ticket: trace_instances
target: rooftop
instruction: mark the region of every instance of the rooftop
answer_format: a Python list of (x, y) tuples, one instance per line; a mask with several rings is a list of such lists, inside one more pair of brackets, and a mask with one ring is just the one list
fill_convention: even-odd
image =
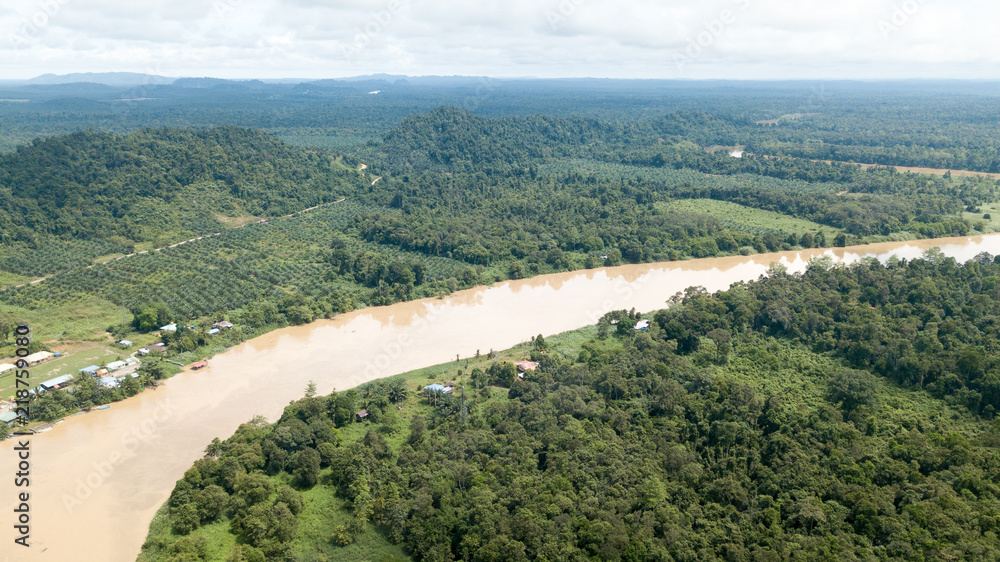
[(55, 387), (55, 386), (64, 384), (71, 381), (73, 379), (73, 375), (66, 374), (40, 383), (40, 386), (49, 389)]

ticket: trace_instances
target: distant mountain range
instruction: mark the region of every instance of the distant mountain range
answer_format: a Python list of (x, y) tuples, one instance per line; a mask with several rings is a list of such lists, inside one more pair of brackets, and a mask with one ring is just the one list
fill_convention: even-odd
[(123, 72), (107, 72), (103, 73), (75, 73), (60, 75), (47, 73), (25, 81), (29, 84), (38, 85), (48, 85), (85, 82), (121, 87), (126, 87), (142, 85), (163, 85), (173, 83), (177, 78), (139, 73)]
[(323, 79), (293, 78), (269, 79), (226, 79), (210, 77), (169, 77), (149, 74), (128, 72), (88, 72), (84, 73), (58, 74), (47, 73), (27, 80), (2, 80), (9, 84), (32, 85), (53, 85), (77, 83), (91, 83), (117, 87), (127, 87), (161, 85), (174, 85), (184, 87), (205, 88), (222, 86), (227, 83), (242, 84), (281, 84), (345, 82), (417, 83), (432, 84), (452, 84), (483, 80), (483, 78), (470, 76), (423, 76), (415, 77), (400, 75), (376, 74), (337, 78)]

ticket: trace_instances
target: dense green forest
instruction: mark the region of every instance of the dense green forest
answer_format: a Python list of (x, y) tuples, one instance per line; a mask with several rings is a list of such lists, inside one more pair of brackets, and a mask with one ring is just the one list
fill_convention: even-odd
[[(292, 84), (184, 78), (169, 84), (151, 83), (125, 87), (83, 83), (53, 85), (0, 83), (0, 149), (9, 151), (39, 136), (59, 135), (89, 129), (123, 134), (146, 127), (209, 127), (226, 124), (266, 130), (298, 145), (354, 151), (381, 139), (408, 116), (444, 105), (461, 108), (488, 117), (540, 115), (597, 119), (605, 123), (630, 122), (673, 135), (680, 130), (673, 124), (663, 128), (662, 116), (676, 112), (706, 112), (715, 117), (713, 124), (684, 130), (688, 140), (701, 145), (745, 145), (751, 153), (905, 166), (920, 166), (1000, 172), (996, 83), (985, 82), (923, 81), (885, 82), (731, 82), (595, 80), (534, 80), (463, 77), (411, 77), (373, 76), (350, 80), (325, 80)], [(757, 122), (774, 120), (777, 126), (761, 126)]]
[[(382, 138), (348, 154), (291, 145), (266, 132), (231, 126), (208, 128), (144, 128), (125, 134), (88, 131), (36, 140), (0, 157), (0, 267), (6, 279), (0, 307), (34, 321), (67, 306), (129, 310), (133, 318), (154, 304), (171, 320), (198, 321), (227, 316), (242, 322), (246, 338), (279, 325), (304, 322), (358, 307), (432, 295), (505, 279), (598, 266), (842, 245), (884, 240), (961, 235), (995, 229), (981, 210), (998, 199), (997, 182), (985, 177), (945, 177), (790, 158), (731, 157), (724, 151), (705, 151), (705, 145), (742, 139), (734, 106), (721, 103), (718, 114), (686, 107), (652, 117), (627, 104), (613, 120), (598, 110), (584, 116), (507, 114), (489, 118), (457, 107), (439, 107), (427, 113), (404, 116)], [(109, 329), (120, 338), (136, 326), (127, 323), (42, 327), (43, 337), (86, 339)], [(356, 91), (357, 86), (319, 84), (316, 91)], [(261, 94), (273, 86), (252, 83), (238, 92)], [(162, 99), (200, 103), (171, 89)], [(402, 104), (390, 89), (381, 103)], [(701, 90), (679, 90), (670, 103)], [(496, 93), (507, 105), (519, 98)], [(48, 280), (34, 285), (25, 282), (43, 276)]]
[[(612, 112), (604, 101), (624, 99), (631, 83), (481, 81), (464, 79), (328, 81), (296, 85), (192, 79), (128, 90), (93, 84), (23, 87), (2, 94), (28, 102), (0, 104), (0, 112), (41, 136), (0, 156), (0, 313), (32, 322), (41, 341), (103, 340), (109, 337), (151, 337), (156, 327), (172, 321), (204, 327), (225, 317), (239, 327), (213, 342), (189, 329), (169, 344), (171, 360), (190, 362), (280, 326), (303, 323), (357, 308), (437, 295), (502, 280), (600, 266), (968, 234), (997, 230), (988, 212), (998, 199), (998, 182), (990, 178), (900, 173), (891, 168), (814, 162), (791, 151), (791, 139), (827, 114), (781, 119), (777, 127), (762, 127), (755, 122), (802, 100), (792, 84), (744, 85), (741, 96), (708, 85), (644, 84)], [(965, 85), (969, 117), (964, 128), (928, 128), (926, 110), (911, 116), (911, 131), (927, 131), (928, 138), (905, 137), (909, 146), (946, 147), (948, 134), (978, 135), (970, 150), (992, 146), (986, 91)], [(832, 102), (886, 112), (883, 98), (858, 86), (840, 85)], [(93, 400), (68, 393), (38, 398), (43, 419), (53, 419)], [(748, 151), (741, 159), (707, 147), (781, 142), (783, 158)], [(928, 85), (907, 90), (920, 108), (952, 98)], [(886, 124), (880, 147), (903, 141), (903, 128)], [(57, 136), (49, 128), (62, 118), (88, 130)], [(129, 394), (97, 391), (95, 403)], [(344, 137), (331, 142), (314, 142), (333, 130)], [(150, 372), (154, 380), (169, 369)]]
[[(170, 361), (189, 363), (281, 326), (503, 280), (599, 266), (996, 232), (1000, 181), (945, 171), (1000, 172), (997, 84), (925, 82), (827, 84), (368, 77), (292, 84), (200, 79), (125, 88), (95, 84), (0, 84), (0, 328), (27, 319), (39, 345), (127, 338), (166, 342)], [(708, 560), (997, 559), (1000, 528), (1000, 362), (997, 357), (1000, 262), (985, 254), (963, 265), (932, 251), (919, 260), (837, 266), (819, 260), (798, 276), (773, 268), (768, 277), (711, 296), (696, 287), (673, 298), (669, 309), (648, 314), (649, 331), (637, 331), (635, 311), (612, 311), (597, 326), (502, 352), (322, 397), (309, 390), (273, 424), (255, 418), (225, 441), (215, 441), (179, 483), (153, 523), (142, 560)], [(81, 374), (72, 386), (33, 396), (33, 418), (53, 421), (75, 410), (129, 397), (173, 372), (165, 361), (148, 360), (139, 378), (108, 389)], [(540, 367), (520, 381), (512, 361), (531, 357)], [(422, 392), (427, 382), (455, 382), (453, 395)], [(236, 325), (210, 339), (204, 332), (221, 318)], [(899, 173), (892, 165), (940, 168), (933, 174)], [(179, 331), (156, 336), (157, 327), (177, 321)]]
[(265, 133), (230, 127), (220, 127), (207, 130), (147, 129), (124, 136), (89, 131), (35, 141), (0, 159), (0, 197), (4, 200), (0, 217), (0, 243), (29, 242), (48, 234), (65, 239), (119, 241), (123, 244), (214, 232), (224, 226), (217, 218), (221, 215), (261, 214), (273, 217), (336, 200), (358, 182), (358, 176), (340, 162), (290, 146)]
[[(916, 261), (863, 261), (847, 267), (819, 260), (794, 276), (775, 266), (767, 277), (711, 295), (696, 287), (674, 297), (671, 308), (650, 314), (649, 331), (635, 330), (636, 312), (608, 312), (596, 327), (554, 338), (537, 337), (505, 359), (529, 356), (541, 366), (520, 380), (509, 361), (484, 357), (471, 364), (442, 366), (429, 379), (457, 381), (455, 394), (412, 392), (428, 379), (412, 374), (321, 397), (309, 391), (273, 424), (254, 419), (225, 441), (214, 441), (175, 488), (153, 525), (140, 560), (267, 560), (400, 559), (398, 544), (415, 560), (707, 560), (995, 559), (1000, 553), (1000, 484), (999, 363), (995, 358), (1000, 262), (985, 254), (963, 265), (932, 251)], [(370, 415), (361, 423), (353, 414), (363, 407)]]

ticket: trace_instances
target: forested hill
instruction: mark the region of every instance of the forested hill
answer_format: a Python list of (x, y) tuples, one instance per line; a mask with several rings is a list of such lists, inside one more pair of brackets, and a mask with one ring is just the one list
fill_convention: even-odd
[[(381, 159), (392, 171), (427, 170), (457, 172), (480, 170), (505, 174), (549, 161), (573, 158), (648, 168), (689, 169), (708, 174), (724, 175), (747, 174), (813, 182), (833, 182), (852, 186), (852, 190), (866, 192), (922, 190), (922, 181), (915, 186), (887, 186), (859, 166), (774, 156), (788, 154), (773, 143), (775, 133), (743, 119), (716, 115), (701, 111), (680, 111), (628, 120), (601, 121), (591, 118), (539, 116), (512, 116), (488, 119), (457, 108), (441, 107), (424, 115), (412, 115), (386, 135), (380, 147)], [(742, 158), (730, 158), (728, 146), (749, 147), (760, 152), (746, 152)], [(856, 156), (844, 157), (848, 162)]]
[[(700, 147), (745, 137), (738, 132), (739, 123), (704, 112), (680, 111), (654, 117), (609, 121), (580, 117), (558, 117), (545, 115), (511, 116), (489, 119), (457, 108), (440, 107), (427, 114), (411, 115), (385, 136), (382, 147), (388, 163), (394, 166), (460, 171), (486, 166), (496, 169), (523, 166), (546, 159), (570, 157), (589, 157), (609, 161), (636, 160), (625, 156), (642, 147), (656, 146), (672, 155), (679, 151), (703, 158), (716, 158), (703, 152)], [(661, 158), (656, 165), (663, 166), (667, 161)]]
[(442, 169), (465, 171), (472, 167), (485, 165), (508, 167), (550, 157), (563, 157), (577, 154), (579, 146), (621, 138), (623, 128), (602, 123), (594, 119), (571, 117), (533, 116), (490, 119), (457, 108), (440, 107), (427, 114), (411, 115), (385, 137), (384, 148), (388, 163), (395, 165), (409, 165), (419, 168)]
[[(1000, 420), (1000, 362), (995, 359), (1000, 261), (984, 253), (963, 266), (932, 251), (922, 259), (881, 264), (873, 259), (844, 267), (817, 260), (800, 276), (773, 269), (769, 277), (712, 295), (696, 288), (674, 298), (672, 308), (651, 315), (648, 331), (637, 331), (635, 312), (609, 312), (594, 329), (555, 338), (536, 337), (502, 359), (476, 358), (322, 397), (310, 395), (288, 407), (273, 426), (253, 420), (225, 442), (213, 442), (176, 487), (154, 523), (140, 560), (391, 560), (395, 542), (417, 561), (609, 560), (997, 560), (1000, 555)], [(512, 361), (529, 357), (540, 364), (520, 381)], [(455, 386), (451, 395), (422, 390), (427, 379)], [(353, 414), (365, 408), (364, 422)]]
[(264, 132), (226, 126), (203, 130), (179, 129), (145, 129), (125, 136), (89, 131), (35, 141), (0, 159), (0, 241), (32, 241), (41, 233), (74, 239), (109, 240), (125, 243), (154, 240), (167, 234), (203, 234), (221, 227), (216, 217), (246, 214), (276, 216), (334, 200), (359, 184), (358, 174), (325, 155), (291, 146)]

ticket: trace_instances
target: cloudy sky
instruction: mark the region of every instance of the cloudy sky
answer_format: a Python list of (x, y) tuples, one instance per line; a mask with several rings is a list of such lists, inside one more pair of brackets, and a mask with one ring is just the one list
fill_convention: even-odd
[(0, 5), (0, 78), (29, 78), (44, 73), (124, 71), (176, 76), (212, 76), (226, 78), (324, 78), (376, 73), (419, 75), (466, 75), (560, 77), (781, 79), (786, 78), (1000, 78), (1000, 36), (994, 28), (1000, 17), (1000, 3), (977, 0), (709, 0), (700, 2), (672, 0), (136, 0), (1, 0)]

